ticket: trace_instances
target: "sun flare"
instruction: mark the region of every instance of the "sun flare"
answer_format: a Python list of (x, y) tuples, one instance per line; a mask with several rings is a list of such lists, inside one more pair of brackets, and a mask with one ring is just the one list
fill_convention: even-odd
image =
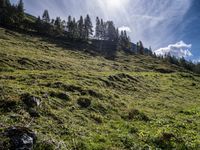
[(107, 7), (112, 8), (120, 8), (120, 6), (124, 3), (120, 0), (104, 0)]
[(106, 10), (112, 11), (110, 12), (118, 10), (122, 8), (123, 8), (128, 4), (129, 0), (122, 0), (124, 1), (120, 0), (98, 0), (99, 3), (101, 7), (106, 8), (108, 9)]

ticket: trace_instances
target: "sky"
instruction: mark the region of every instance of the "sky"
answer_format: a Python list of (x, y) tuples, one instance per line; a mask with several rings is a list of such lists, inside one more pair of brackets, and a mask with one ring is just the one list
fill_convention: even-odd
[[(24, 0), (25, 6), (25, 11), (32, 14), (36, 16), (41, 16), (44, 10), (44, 9), (48, 9), (51, 19), (59, 16), (63, 19), (67, 19), (69, 15), (73, 16), (79, 19), (80, 15), (84, 15), (89, 14), (94, 21), (97, 15), (105, 20), (112, 20), (119, 29), (126, 30), (131, 38), (132, 42), (138, 42), (140, 39), (147, 48), (151, 46), (154, 51), (158, 54), (162, 55), (169, 52), (174, 55), (178, 57), (185, 57), (188, 59), (195, 61), (200, 61), (200, 0)], [(11, 2), (15, 3), (19, 0), (11, 0)]]

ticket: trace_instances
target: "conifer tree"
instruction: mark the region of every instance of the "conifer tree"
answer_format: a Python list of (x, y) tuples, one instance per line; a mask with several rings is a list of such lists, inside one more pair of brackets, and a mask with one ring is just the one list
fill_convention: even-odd
[(72, 38), (73, 36), (73, 26), (72, 17), (70, 16), (68, 16), (67, 29), (69, 36), (69, 38)]
[(144, 47), (142, 41), (139, 41), (138, 44), (138, 50), (139, 54), (142, 54), (143, 56), (144, 52)]
[(78, 39), (78, 28), (77, 23), (75, 18), (73, 18), (72, 25), (72, 37), (76, 39), (77, 37)]
[(12, 6), (11, 5), (10, 0), (0, 0), (0, 8), (4, 8)]
[(16, 12), (13, 12), (13, 8), (11, 6), (10, 0), (0, 0), (0, 24), (3, 25), (7, 25), (12, 22), (11, 16)]
[(42, 20), (46, 23), (50, 23), (50, 17), (48, 11), (49, 10), (44, 10), (44, 12), (42, 16)]
[(88, 14), (85, 19), (85, 39), (88, 39), (92, 34), (93, 36), (93, 28), (91, 20)]
[(107, 21), (106, 25), (107, 23), (107, 27), (106, 30), (107, 28), (106, 35), (107, 39), (111, 41), (115, 41), (117, 38), (116, 30), (113, 22), (111, 21)]
[(99, 18), (97, 16), (96, 21), (96, 25), (95, 32), (95, 36), (98, 40), (101, 36), (101, 23)]
[(60, 35), (63, 31), (62, 21), (60, 17), (57, 17), (54, 23), (55, 28), (57, 33)]
[(116, 39), (118, 42), (119, 38), (119, 29), (117, 28), (115, 32), (116, 32)]
[(25, 25), (24, 18), (25, 17), (24, 10), (24, 5), (23, 0), (20, 0), (17, 6), (16, 5), (17, 9), (17, 12), (15, 14), (16, 18), (15, 16), (15, 22), (16, 26), (20, 27), (21, 25), (22, 27), (23, 22)]
[(17, 6), (17, 10), (21, 13), (24, 14), (24, 5), (23, 0), (20, 0)]
[(104, 40), (105, 40), (106, 36), (106, 23), (104, 23), (103, 19), (101, 19), (100, 26), (100, 38)]
[(78, 22), (78, 35), (79, 33), (78, 37), (81, 39), (85, 38), (84, 37), (84, 21), (82, 16), (80, 16), (80, 18)]

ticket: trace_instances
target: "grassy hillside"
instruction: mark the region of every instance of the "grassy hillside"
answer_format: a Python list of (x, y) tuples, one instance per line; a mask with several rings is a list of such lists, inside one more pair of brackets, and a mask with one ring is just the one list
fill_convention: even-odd
[[(63, 42), (46, 38), (22, 34), (0, 28), (0, 121), (0, 133), (10, 126), (27, 126), (37, 134), (37, 143), (34, 149), (69, 149), (82, 150), (86, 149), (101, 150), (147, 149), (149, 147), (153, 149), (159, 148), (164, 149), (200, 149), (200, 76), (186, 71), (180, 68), (149, 56), (129, 55), (122, 52), (118, 52), (116, 58), (113, 60), (106, 59), (102, 56), (94, 56), (88, 53), (71, 48), (70, 42)], [(40, 107), (29, 108), (24, 102), (22, 97), (26, 94), (37, 97), (41, 102)], [(0, 141), (6, 141), (2, 135)]]

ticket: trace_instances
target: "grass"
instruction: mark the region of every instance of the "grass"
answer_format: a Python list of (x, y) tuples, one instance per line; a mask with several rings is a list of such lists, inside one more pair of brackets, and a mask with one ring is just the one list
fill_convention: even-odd
[[(53, 41), (46, 38), (22, 34), (10, 31), (0, 28), (0, 117), (0, 131), (4, 131), (8, 126), (28, 126), (37, 134), (38, 140), (35, 149), (91, 149), (95, 150), (106, 149), (111, 150), (159, 148), (162, 149), (200, 149), (200, 143), (200, 76), (186, 71), (181, 68), (172, 65), (157, 59), (147, 56), (140, 56), (128, 55), (122, 52), (118, 52), (115, 60), (106, 59), (102, 56), (93, 56), (84, 52), (70, 49), (68, 45), (64, 45), (61, 41)], [(34, 109), (41, 115), (33, 119), (22, 100), (21, 96), (27, 93), (33, 95), (41, 99), (41, 105)], [(0, 137), (3, 141), (5, 137)]]

